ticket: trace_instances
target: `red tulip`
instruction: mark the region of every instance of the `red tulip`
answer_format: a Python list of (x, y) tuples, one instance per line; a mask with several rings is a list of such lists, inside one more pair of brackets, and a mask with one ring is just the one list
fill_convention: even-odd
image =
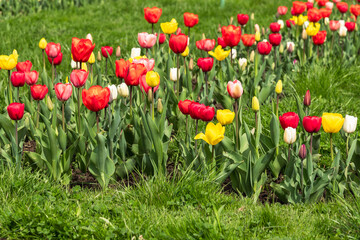
[(24, 73), (25, 72), (30, 72), (32, 67), (32, 65), (31, 61), (27, 60), (24, 62), (18, 62), (16, 66), (17, 71), (20, 72)]
[(108, 57), (112, 56), (113, 52), (113, 48), (109, 46), (103, 46), (105, 47), (101, 47), (101, 51), (102, 55), (104, 58), (108, 58)]
[(257, 45), (258, 52), (262, 55), (267, 55), (271, 52), (272, 46), (269, 42), (259, 42)]
[(290, 28), (295, 25), (295, 22), (292, 20), (286, 20), (286, 25), (289, 29)]
[(116, 60), (115, 62), (116, 68), (115, 72), (117, 77), (120, 78), (125, 79), (125, 78), (127, 75), (130, 64), (130, 62), (128, 61), (123, 60), (125, 59), (119, 59), (121, 60)]
[(280, 123), (282, 127), (284, 130), (289, 127), (295, 128), (296, 129), (298, 125), (299, 121), (299, 115), (294, 112), (287, 112), (280, 116), (279, 117)]
[(314, 44), (317, 45), (322, 45), (325, 41), (327, 33), (325, 30), (323, 31), (319, 31), (316, 35), (312, 37), (313, 41)]
[(23, 72), (12, 72), (11, 77), (11, 82), (14, 87), (20, 87), (24, 86), (25, 82), (25, 73)]
[(293, 3), (292, 11), (292, 15), (299, 15), (303, 13), (306, 9), (306, 7), (307, 7), (305, 2), (295, 1)]
[(205, 106), (204, 104), (200, 104), (196, 102), (191, 102), (193, 103), (189, 104), (188, 109), (190, 117), (197, 120), (197, 119), (201, 119), (201, 115), (200, 113), (201, 109)]
[(164, 43), (166, 39), (166, 35), (164, 33), (160, 33), (159, 36), (158, 40), (159, 38), (159, 44), (163, 44)]
[(160, 84), (153, 88), (149, 86), (146, 82), (146, 74), (145, 74), (141, 76), (139, 81), (140, 85), (140, 89), (141, 91), (145, 91), (146, 94), (148, 94), (148, 92), (151, 88), (154, 94), (158, 89)]
[(347, 27), (348, 32), (351, 32), (355, 30), (355, 22), (346, 22), (345, 25), (346, 29)]
[(237, 46), (239, 43), (241, 39), (241, 27), (235, 27), (234, 25), (230, 25), (228, 26), (224, 26), (221, 28), (222, 36), (223, 39), (227, 46), (232, 47)]
[(90, 111), (97, 112), (105, 108), (107, 105), (109, 101), (110, 95), (110, 91), (108, 87), (104, 88), (98, 85), (94, 85), (96, 86), (91, 86), (88, 90), (84, 89), (82, 91), (82, 97), (83, 103)]
[(249, 16), (246, 14), (238, 14), (237, 17), (238, 23), (243, 26), (246, 25), (249, 19)]
[(213, 39), (201, 39), (203, 40), (196, 41), (196, 47), (200, 50), (206, 51), (207, 52), (212, 50), (215, 46), (215, 40)]
[(339, 21), (331, 20), (329, 22), (329, 26), (331, 31), (337, 31), (340, 27), (340, 23)]
[(359, 14), (360, 16), (360, 5), (351, 5), (350, 10), (350, 11), (356, 18)]
[(308, 89), (307, 91), (304, 98), (304, 102), (303, 102), (305, 106), (308, 106), (306, 107), (310, 106), (311, 102), (311, 97), (310, 92)]
[(145, 66), (143, 64), (137, 63), (132, 63), (129, 65), (129, 69), (126, 77), (125, 78), (125, 82), (126, 84), (131, 86), (135, 86), (139, 85), (140, 77), (145, 74), (146, 74), (147, 70)]
[(185, 12), (183, 16), (184, 20), (184, 23), (186, 27), (190, 27), (191, 28), (195, 26), (197, 23), (198, 25), (199, 19), (197, 14), (195, 14), (187, 12)]
[(162, 9), (160, 8), (155, 7), (151, 8), (148, 7), (144, 8), (144, 17), (147, 22), (151, 24), (153, 24), (157, 23), (162, 13)]
[(316, 133), (320, 130), (322, 121), (322, 119), (321, 117), (311, 116), (305, 116), (303, 119), (302, 123), (305, 130), (309, 133)]
[(171, 49), (175, 54), (179, 54), (184, 52), (185, 51), (187, 46), (188, 38), (187, 36), (183, 34), (177, 35), (172, 34), (169, 41), (169, 45)]
[(55, 93), (58, 99), (59, 100), (63, 102), (68, 100), (70, 97), (72, 93), (72, 87), (70, 83), (62, 84), (64, 83), (58, 83), (54, 86), (55, 89)]
[(221, 45), (223, 47), (221, 48), (226, 48), (227, 46), (225, 42), (223, 37), (218, 37), (218, 45)]
[[(55, 67), (56, 65), (60, 65), (61, 64), (63, 55), (61, 51), (55, 59), (54, 57), (54, 63)], [(53, 60), (51, 59), (53, 58), (48, 57), (48, 61), (49, 61), (51, 65)]]
[(34, 70), (34, 71), (29, 72), (25, 72), (25, 80), (26, 84), (30, 86), (34, 85), (38, 80), (39, 74), (38, 72)]
[(78, 39), (80, 38), (73, 37), (72, 40), (71, 52), (73, 56), (73, 60), (76, 62), (87, 62), (91, 55), (95, 47), (95, 44), (92, 44), (92, 41), (88, 39)]
[(307, 153), (306, 145), (304, 144), (302, 144), (299, 151), (299, 156), (303, 161), (306, 157)]
[(318, 22), (322, 17), (322, 16), (319, 10), (315, 8), (311, 8), (313, 9), (308, 10), (308, 20), (311, 22)]
[(52, 58), (56, 58), (61, 51), (61, 45), (58, 43), (56, 44), (52, 42), (48, 43), (45, 49), (45, 51), (48, 57)]
[(243, 34), (241, 37), (241, 39), (243, 43), (243, 45), (247, 47), (252, 47), (250, 46), (254, 45), (255, 41), (255, 35), (253, 34)]
[(319, 8), (320, 13), (322, 16), (322, 18), (324, 18), (328, 17), (329, 18), (332, 12), (332, 10), (330, 9), (325, 8), (321, 8), (320, 10)]
[(279, 23), (275, 22), (273, 23), (271, 23), (269, 27), (272, 33), (273, 32), (274, 33), (278, 33), (280, 31), (280, 27), (281, 27)]
[(309, 2), (306, 2), (306, 6), (307, 10), (309, 10), (313, 8), (313, 3)]
[(48, 92), (48, 87), (45, 85), (32, 85), (30, 89), (31, 90), (31, 94), (33, 98), (33, 99), (38, 101), (44, 99), (45, 96)]
[(24, 109), (25, 105), (21, 103), (17, 103), (15, 102), (8, 105), (7, 110), (9, 117), (13, 120), (17, 121), (22, 119), (24, 114)]
[(183, 101), (179, 101), (178, 106), (179, 110), (185, 115), (189, 115), (189, 106), (193, 103), (195, 102), (190, 100), (185, 100)]
[(205, 107), (201, 109), (200, 113), (201, 117), (200, 119), (203, 121), (207, 121), (206, 122), (214, 120), (213, 119), (215, 114), (215, 110), (214, 108), (209, 106), (205, 106)]
[(336, 4), (336, 6), (341, 13), (343, 14), (347, 12), (348, 10), (348, 4), (345, 2), (340, 2)]
[(277, 33), (272, 33), (274, 34), (270, 34), (269, 36), (269, 40), (271, 44), (271, 45), (276, 46), (280, 45), (282, 38), (281, 34)]
[(87, 78), (89, 74), (90, 73), (86, 71), (81, 69), (81, 70), (76, 69), (75, 71), (74, 69), (70, 75), (70, 80), (73, 85), (77, 88), (79, 88), (85, 85)]
[(325, 6), (326, 4), (329, 0), (317, 0), (317, 4), (321, 7)]
[(286, 14), (288, 10), (289, 9), (285, 6), (279, 6), (277, 12), (278, 10), (278, 14), (281, 15), (286, 15)]
[(197, 62), (198, 67), (201, 69), (202, 69), (203, 72), (207, 72), (211, 70), (213, 66), (214, 59), (210, 57), (206, 57), (208, 58), (199, 58)]

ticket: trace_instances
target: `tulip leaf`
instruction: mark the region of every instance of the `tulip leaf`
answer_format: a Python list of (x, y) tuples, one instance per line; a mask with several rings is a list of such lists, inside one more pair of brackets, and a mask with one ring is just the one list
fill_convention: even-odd
[(278, 147), (279, 146), (280, 134), (279, 121), (275, 114), (273, 113), (272, 112), (272, 116), (270, 124), (270, 130), (271, 138), (274, 144), (274, 146)]

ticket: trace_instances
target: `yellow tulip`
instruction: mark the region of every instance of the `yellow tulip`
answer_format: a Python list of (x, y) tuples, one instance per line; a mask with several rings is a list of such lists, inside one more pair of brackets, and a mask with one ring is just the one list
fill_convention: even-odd
[(258, 43), (260, 40), (261, 36), (260, 35), (260, 31), (256, 31), (255, 35), (255, 39)]
[(9, 55), (0, 55), (0, 68), (6, 70), (11, 70), (15, 68), (17, 64), (18, 56), (16, 49), (15, 51), (14, 49), (12, 54), (8, 56)]
[(224, 127), (219, 123), (215, 124), (211, 122), (209, 123), (208, 123), (206, 127), (205, 134), (204, 133), (200, 133), (196, 135), (194, 139), (197, 140), (197, 139), (201, 139), (205, 141), (209, 144), (211, 145), (215, 145), (219, 143), (219, 142), (223, 140), (225, 131), (225, 127)]
[(229, 55), (231, 50), (226, 51), (224, 50), (223, 49), (221, 45), (218, 45), (215, 49), (214, 53), (213, 51), (209, 51), (208, 53), (209, 55), (214, 57), (215, 58), (217, 59), (215, 60), (222, 61)]
[(160, 26), (162, 30), (165, 34), (171, 34), (175, 32), (176, 32), (177, 28), (178, 28), (178, 24), (176, 20), (174, 18), (169, 22), (165, 22), (160, 24)]
[(158, 73), (153, 71), (149, 71), (148, 73), (147, 71), (146, 78), (146, 83), (151, 87), (155, 87), (159, 85), (160, 83), (160, 77)]
[(43, 50), (46, 48), (47, 44), (47, 42), (45, 38), (41, 38), (41, 40), (39, 42), (39, 48)]
[(316, 35), (319, 32), (320, 28), (320, 23), (316, 23), (310, 22), (308, 27), (306, 28), (306, 32), (308, 36), (312, 36), (311, 37)]
[(82, 63), (81, 69), (86, 71), (87, 72), (88, 71), (87, 66), (87, 64), (83, 62)]
[(283, 81), (279, 80), (276, 85), (275, 91), (277, 94), (281, 94), (282, 92), (282, 82)]
[(132, 63), (134, 59), (137, 60), (144, 58), (147, 58), (145, 55), (143, 56), (138, 56), (133, 58), (129, 58), (129, 62)]
[(219, 123), (224, 126), (225, 125), (231, 124), (233, 122), (235, 115), (236, 114), (228, 109), (224, 109), (226, 110), (218, 110), (217, 113), (216, 117)]
[(290, 20), (293, 20), (294, 21), (296, 25), (302, 26), (303, 25), (306, 20), (307, 22), (308, 17), (306, 16), (301, 15), (297, 16), (293, 16)]
[(323, 128), (326, 133), (336, 133), (340, 131), (343, 125), (344, 121), (344, 119), (341, 114), (335, 113), (323, 113), (322, 118), (322, 124)]
[(90, 64), (94, 64), (95, 62), (95, 56), (93, 52), (92, 52), (89, 59), (88, 60), (89, 65)]
[(189, 47), (187, 46), (184, 52), (180, 54), (183, 56), (184, 57), (188, 56), (189, 52)]
[(259, 102), (257, 97), (255, 95), (252, 99), (252, 110), (256, 112), (259, 111)]

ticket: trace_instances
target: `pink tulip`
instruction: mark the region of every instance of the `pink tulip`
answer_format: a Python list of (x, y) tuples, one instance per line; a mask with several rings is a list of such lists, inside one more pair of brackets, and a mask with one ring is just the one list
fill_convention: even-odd
[(25, 79), (26, 85), (27, 83), (30, 87), (31, 86), (37, 83), (39, 75), (39, 73), (38, 72), (34, 70), (34, 71), (29, 72), (25, 72)]
[(70, 80), (73, 85), (77, 88), (79, 88), (85, 85), (89, 72), (87, 72), (84, 70), (73, 70), (70, 76)]
[(157, 38), (155, 34), (149, 34), (145, 32), (141, 32), (143, 33), (138, 33), (138, 41), (139, 43), (142, 48), (150, 48), (154, 46), (156, 42)]
[(329, 9), (333, 9), (334, 3), (332, 2), (327, 2), (325, 5), (326, 8)]
[(233, 98), (237, 99), (241, 97), (243, 93), (243, 88), (241, 82), (238, 80), (234, 80), (233, 82), (229, 81), (227, 85), (227, 90), (230, 96)]
[(64, 83), (57, 83), (54, 88), (55, 88), (55, 92), (58, 99), (63, 102), (68, 100), (70, 97), (72, 93), (72, 87), (70, 83), (62, 84)]
[(147, 71), (152, 71), (154, 67), (155, 63), (155, 60), (153, 58), (149, 59), (145, 58), (141, 58), (139, 59), (135, 59), (134, 58), (133, 63), (139, 64), (138, 63), (142, 64), (146, 67)]

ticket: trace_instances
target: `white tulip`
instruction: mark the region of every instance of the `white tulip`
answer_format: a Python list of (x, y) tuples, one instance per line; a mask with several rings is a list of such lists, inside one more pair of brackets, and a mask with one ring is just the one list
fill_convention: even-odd
[(121, 84), (117, 86), (117, 90), (120, 96), (126, 98), (129, 96), (129, 90), (128, 86), (124, 83), (121, 83)]
[(77, 62), (76, 62), (73, 60), (71, 60), (71, 67), (72, 69), (76, 69), (78, 66)]
[(131, 58), (139, 57), (141, 54), (141, 49), (139, 48), (132, 48), (131, 51)]
[(91, 34), (89, 32), (86, 37), (86, 39), (92, 40), (91, 41), (93, 44), (93, 39)]
[(245, 70), (245, 68), (247, 65), (247, 59), (245, 58), (240, 58), (239, 61), (239, 65), (242, 70)]
[(357, 117), (352, 116), (348, 115), (346, 115), (345, 118), (343, 126), (343, 130), (347, 133), (352, 133), (356, 130), (357, 122)]
[(327, 25), (329, 25), (329, 18), (327, 16), (324, 20), (324, 24)]
[(256, 32), (260, 32), (260, 28), (258, 24), (256, 24), (254, 25), (255, 31)]
[(339, 20), (340, 26), (345, 26), (345, 20)]
[(314, 0), (308, 0), (309, 3), (314, 3)]
[(280, 19), (276, 22), (279, 24), (281, 29), (285, 28), (284, 27), (284, 21)]
[(334, 3), (329, 1), (330, 2), (326, 2), (325, 7), (328, 9), (333, 9)]
[(113, 102), (116, 98), (117, 99), (118, 94), (117, 87), (114, 85), (109, 85), (108, 87), (110, 91), (110, 94), (109, 103)]
[(347, 33), (347, 28), (344, 26), (340, 26), (339, 31), (339, 36), (342, 37), (346, 37)]
[(288, 144), (293, 144), (296, 140), (296, 129), (291, 127), (289, 127), (285, 129), (284, 136), (284, 141)]
[(306, 29), (309, 25), (309, 21), (305, 21), (303, 25), (303, 28)]
[(232, 59), (236, 59), (237, 55), (237, 50), (233, 48), (231, 54)]
[[(177, 68), (170, 68), (170, 80), (174, 82), (178, 81), (177, 80)], [(179, 75), (180, 77), (180, 72)]]
[(294, 42), (287, 42), (287, 51), (291, 53), (294, 51), (295, 46)]

